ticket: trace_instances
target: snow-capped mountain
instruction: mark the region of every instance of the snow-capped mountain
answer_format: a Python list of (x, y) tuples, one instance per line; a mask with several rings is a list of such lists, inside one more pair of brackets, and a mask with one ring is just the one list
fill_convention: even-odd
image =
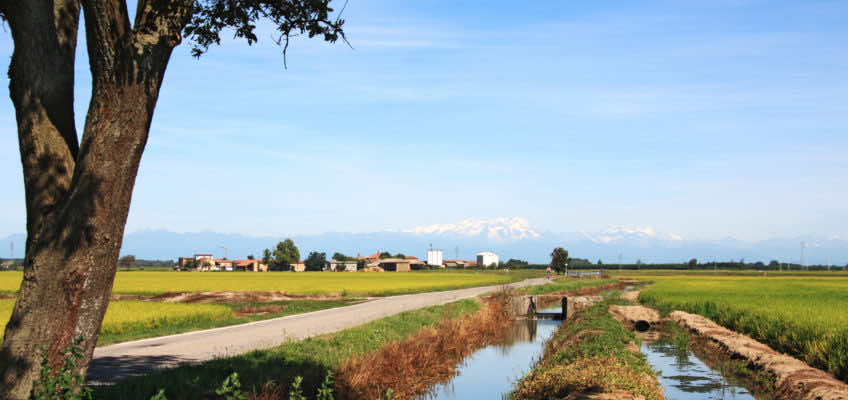
[(684, 239), (681, 235), (670, 233), (664, 233), (658, 232), (650, 227), (636, 227), (632, 228), (622, 227), (611, 227), (594, 234), (581, 231), (581, 234), (586, 238), (595, 243), (611, 243), (637, 240), (638, 241), (650, 240), (677, 241), (683, 241)]
[[(676, 234), (663, 232), (650, 227), (614, 227), (595, 232), (582, 231), (554, 233), (537, 229), (526, 219), (519, 217), (489, 219), (467, 219), (454, 223), (428, 225), (407, 229), (366, 233), (352, 233), (334, 232), (312, 235), (284, 235), (280, 237), (259, 237), (211, 232), (177, 233), (160, 230), (139, 231), (125, 235), (121, 254), (132, 254), (139, 258), (174, 259), (196, 253), (216, 253), (223, 246), (229, 248), (229, 257), (236, 258), (261, 255), (264, 248), (272, 248), (279, 241), (287, 237), (293, 238), (303, 257), (311, 251), (325, 252), (329, 255), (337, 251), (348, 255), (371, 254), (377, 251), (386, 251), (424, 257), (430, 247), (444, 250), (446, 258), (472, 259), (481, 251), (495, 251), (504, 260), (516, 258), (536, 263), (548, 262), (553, 247), (565, 247), (572, 257), (586, 258), (594, 262), (599, 259), (608, 264), (620, 260), (628, 264), (639, 260), (646, 262), (684, 262), (694, 257), (702, 261), (716, 260), (721, 261), (734, 260), (800, 262), (803, 242), (805, 263), (843, 265), (848, 261), (848, 241), (840, 237), (808, 235), (749, 242), (730, 237), (714, 240), (689, 239)], [(16, 257), (23, 257), (25, 235), (19, 234), (0, 239), (0, 249), (8, 249), (13, 241)]]
[(526, 219), (519, 217), (501, 217), (486, 220), (482, 219), (466, 219), (456, 223), (427, 225), (408, 229), (403, 229), (402, 232), (418, 235), (456, 235), (470, 237), (484, 237), (496, 241), (531, 239), (535, 239), (541, 236), (531, 225)]

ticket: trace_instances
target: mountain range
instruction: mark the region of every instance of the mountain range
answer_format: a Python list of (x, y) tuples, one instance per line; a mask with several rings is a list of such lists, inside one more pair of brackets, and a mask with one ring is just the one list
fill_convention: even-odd
[[(547, 263), (552, 248), (561, 246), (567, 249), (572, 257), (586, 258), (594, 262), (601, 258), (605, 264), (632, 263), (638, 260), (647, 263), (680, 263), (694, 257), (702, 262), (739, 260), (744, 258), (746, 262), (778, 260), (782, 262), (801, 263), (801, 242), (805, 243), (805, 264), (842, 265), (848, 264), (848, 241), (838, 237), (826, 237), (810, 235), (750, 242), (729, 238), (717, 240), (695, 240), (671, 233), (660, 232), (648, 227), (615, 227), (596, 232), (579, 232), (557, 233), (538, 230), (523, 217), (487, 219), (467, 219), (455, 223), (430, 225), (398, 230), (389, 230), (367, 233), (347, 233), (333, 232), (309, 235), (289, 235), (299, 248), (303, 259), (311, 251), (321, 251), (332, 255), (336, 251), (352, 256), (383, 251), (425, 257), (428, 247), (443, 249), (445, 259), (458, 258), (473, 259), (478, 252), (494, 251), (504, 260), (515, 258), (537, 263)], [(179, 233), (163, 230), (144, 230), (125, 234), (121, 255), (132, 254), (141, 259), (173, 259), (198, 253), (213, 253), (216, 257), (243, 258), (250, 254), (260, 258), (263, 249), (272, 248), (285, 237), (259, 237), (236, 233), (201, 232)], [(0, 249), (8, 249), (10, 242), (14, 242), (15, 257), (22, 257), (25, 235), (15, 234), (0, 240)], [(9, 254), (0, 250), (0, 256), (5, 257)]]

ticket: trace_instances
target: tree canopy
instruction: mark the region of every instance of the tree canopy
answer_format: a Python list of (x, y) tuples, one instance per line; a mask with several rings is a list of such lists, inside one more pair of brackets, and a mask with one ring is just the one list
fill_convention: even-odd
[(304, 261), (306, 271), (321, 271), (326, 264), (326, 253), (322, 252), (316, 252), (314, 251), (309, 253), (308, 257)]
[[(284, 64), (290, 38), (302, 34), (332, 43), (345, 38), (340, 13), (334, 16), (329, 0), (138, 0), (133, 22), (125, 0), (71, 0), (37, 1), (0, 0), (0, 19), (7, 22), (14, 46), (8, 72), (10, 97), (14, 106), (25, 191), (27, 240), (24, 267), (27, 279), (23, 279), (10, 321), (6, 326), (0, 358), (0, 398), (24, 399), (29, 396), (40, 367), (39, 348), (46, 348), (48, 365), (61, 365), (65, 357), (63, 351), (79, 336), (83, 356), (74, 371), (85, 376), (108, 304), (135, 182), (165, 74), (173, 49), (186, 39), (197, 57), (221, 42), (221, 35), (228, 31), (252, 44), (259, 40), (256, 30), (262, 20), (270, 22), (277, 30), (274, 40), (281, 46)], [(74, 93), (76, 50), (81, 11), (84, 15), (85, 35), (92, 86), (81, 137), (77, 132), (74, 103)]]
[(552, 251), (551, 256), (551, 266), (557, 273), (561, 273), (567, 270), (567, 265), (569, 261), (569, 255), (568, 251), (561, 247), (557, 247)]
[(276, 270), (288, 269), (291, 265), (300, 261), (300, 255), (299, 250), (292, 240), (290, 238), (286, 238), (285, 240), (278, 243), (273, 252), (272, 268)]

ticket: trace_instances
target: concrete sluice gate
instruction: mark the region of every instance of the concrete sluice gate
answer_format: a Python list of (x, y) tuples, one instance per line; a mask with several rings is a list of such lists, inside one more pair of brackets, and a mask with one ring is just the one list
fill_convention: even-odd
[(578, 310), (589, 307), (593, 304), (602, 300), (602, 296), (584, 296), (562, 297), (558, 305), (542, 308), (540, 309), (538, 296), (523, 296), (512, 299), (510, 305), (512, 313), (519, 318), (540, 319), (551, 319), (560, 320), (569, 318)]

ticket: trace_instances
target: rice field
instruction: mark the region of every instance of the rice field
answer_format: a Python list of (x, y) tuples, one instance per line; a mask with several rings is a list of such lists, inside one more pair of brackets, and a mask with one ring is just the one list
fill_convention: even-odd
[[(234, 291), (277, 291), (297, 295), (315, 295), (348, 294), (381, 296), (502, 284), (525, 278), (526, 274), (480, 273), (467, 272), (355, 273), (306, 272), (300, 273), (283, 272), (263, 273), (225, 272), (186, 272), (118, 271), (112, 291), (117, 294), (154, 295), (170, 292)], [(17, 293), (22, 276), (22, 271), (0, 272), (0, 293)]]
[[(182, 326), (190, 326), (200, 324), (206, 324), (230, 319), (234, 316), (231, 308), (224, 305), (212, 304), (194, 304), (129, 301), (114, 301), (109, 304), (100, 333), (101, 338), (107, 338), (107, 342), (111, 342), (110, 337), (121, 337), (138, 332), (155, 332), (167, 327)], [(14, 305), (15, 299), (0, 299), (0, 320), (4, 328), (11, 315)], [(0, 331), (0, 338), (2, 338), (2, 331)]]
[(848, 381), (848, 278), (836, 276), (720, 276), (652, 275), (642, 274), (640, 278), (652, 279), (655, 283), (643, 289), (639, 297), (640, 301), (664, 311), (676, 309), (703, 315), (726, 327), (748, 335), (780, 351), (799, 358), (816, 367), (832, 373), (843, 381)]

